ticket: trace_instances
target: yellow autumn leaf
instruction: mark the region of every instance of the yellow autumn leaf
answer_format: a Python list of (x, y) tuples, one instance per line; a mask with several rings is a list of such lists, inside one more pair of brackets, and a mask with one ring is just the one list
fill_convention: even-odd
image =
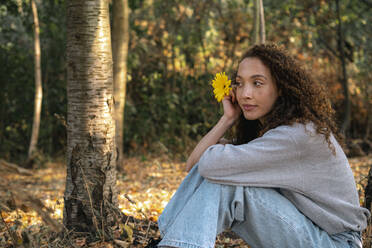
[(120, 224), (120, 228), (122, 232), (124, 230), (127, 236), (127, 241), (128, 239), (131, 243), (133, 239), (133, 231), (132, 227), (131, 227), (128, 225), (124, 224)]

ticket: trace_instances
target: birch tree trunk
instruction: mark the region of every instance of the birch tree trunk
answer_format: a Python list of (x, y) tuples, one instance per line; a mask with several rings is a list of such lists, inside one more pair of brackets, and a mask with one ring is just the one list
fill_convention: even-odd
[(116, 219), (113, 215), (112, 206), (117, 206), (116, 175), (116, 160), (115, 127), (113, 116), (113, 85), (112, 62), (111, 41), (108, 4), (107, 0), (68, 0), (67, 5), (67, 94), (68, 99), (67, 122), (67, 164), (66, 187), (64, 197), (64, 224), (69, 230), (94, 232), (103, 236), (107, 229), (115, 224)]
[(260, 26), (259, 24), (260, 30), (260, 44), (264, 44), (266, 42), (265, 25), (264, 13), (263, 0), (259, 0), (259, 12)]
[(35, 92), (34, 109), (34, 113), (31, 138), (28, 154), (28, 160), (31, 160), (33, 154), (37, 147), (38, 136), (39, 134), (40, 121), (42, 101), (42, 89), (41, 66), (41, 58), (39, 32), (40, 34), (39, 27), (39, 23), (36, 2), (32, 0), (31, 3), (34, 25), (34, 60), (35, 82)]
[(112, 36), (113, 38), (113, 60), (114, 64), (113, 68), (114, 78), (114, 88), (115, 110), (116, 136), (116, 141), (118, 153), (118, 168), (121, 168), (123, 161), (123, 135), (124, 113), (126, 91), (127, 65), (127, 60), (129, 36), (129, 23), (128, 18), (129, 14), (128, 1), (126, 0), (113, 0), (113, 32)]
[(266, 40), (265, 29), (264, 9), (263, 4), (263, 0), (254, 0), (254, 17), (252, 41), (253, 44), (264, 44)]

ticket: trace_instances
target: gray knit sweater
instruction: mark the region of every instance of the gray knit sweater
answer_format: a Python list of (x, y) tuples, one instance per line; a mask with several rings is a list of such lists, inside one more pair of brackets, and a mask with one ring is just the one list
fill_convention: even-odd
[(210, 181), (221, 184), (279, 188), (281, 193), (286, 197), (306, 216), (319, 226), (330, 234), (351, 230), (360, 231), (366, 228), (368, 218), (370, 214), (367, 209), (360, 207), (355, 181), (347, 159), (341, 147), (332, 135), (330, 139), (336, 149), (336, 155), (333, 154), (323, 136), (315, 133), (314, 125), (310, 123), (306, 125), (296, 124), (289, 126), (284, 125), (267, 131), (263, 136), (243, 145), (223, 145), (219, 144), (209, 147), (200, 158), (198, 166), (199, 173)]

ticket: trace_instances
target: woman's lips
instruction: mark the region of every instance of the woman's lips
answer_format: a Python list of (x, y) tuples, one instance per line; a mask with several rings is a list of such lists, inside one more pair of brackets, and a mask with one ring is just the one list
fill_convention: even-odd
[(258, 106), (256, 105), (243, 104), (242, 106), (245, 111), (250, 111), (256, 108)]

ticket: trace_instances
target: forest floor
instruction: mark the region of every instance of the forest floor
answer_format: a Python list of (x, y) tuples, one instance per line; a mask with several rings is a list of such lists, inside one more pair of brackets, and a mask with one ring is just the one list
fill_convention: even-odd
[[(20, 247), (144, 247), (150, 238), (159, 238), (156, 222), (159, 215), (186, 175), (184, 169), (185, 163), (175, 162), (165, 157), (157, 158), (134, 157), (126, 159), (123, 166), (124, 170), (118, 173), (119, 206), (121, 212), (125, 215), (123, 228), (131, 233), (125, 240), (119, 239), (114, 242), (97, 241), (93, 243), (84, 238), (67, 239), (53, 233), (53, 224), (46, 224), (34, 208), (35, 204), (28, 204), (18, 199), (19, 195), (15, 194), (14, 189), (21, 189), (36, 199), (40, 200), (43, 205), (43, 211), (49, 212), (53, 222), (62, 223), (63, 207), (63, 193), (65, 189), (65, 181), (66, 169), (64, 163), (46, 163), (43, 169), (32, 170), (32, 175), (25, 176), (14, 173), (2, 173), (1, 183), (7, 185), (10, 190), (0, 190), (0, 247), (15, 247), (15, 244)], [(363, 157), (358, 157), (349, 159), (356, 181), (362, 205), (364, 201), (364, 188), (367, 182), (368, 169), (372, 163), (372, 155)], [(230, 232), (225, 232), (217, 237), (216, 248), (229, 247), (248, 247), (243, 241)], [(370, 240), (372, 231), (369, 227), (369, 231), (364, 233), (364, 238)], [(36, 203), (36, 207), (41, 205)]]

